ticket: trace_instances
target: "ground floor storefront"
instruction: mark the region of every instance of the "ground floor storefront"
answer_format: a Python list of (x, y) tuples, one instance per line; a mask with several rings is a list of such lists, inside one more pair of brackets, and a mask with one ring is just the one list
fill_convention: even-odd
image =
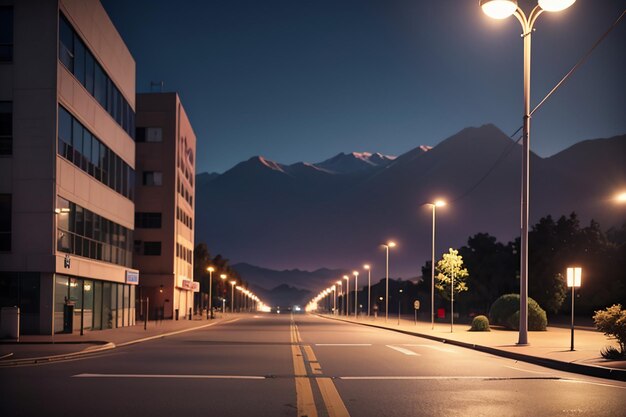
[(136, 283), (121, 283), (68, 275), (31, 272), (0, 272), (0, 307), (18, 307), (20, 311), (20, 334), (82, 333), (86, 331), (108, 329), (135, 325)]

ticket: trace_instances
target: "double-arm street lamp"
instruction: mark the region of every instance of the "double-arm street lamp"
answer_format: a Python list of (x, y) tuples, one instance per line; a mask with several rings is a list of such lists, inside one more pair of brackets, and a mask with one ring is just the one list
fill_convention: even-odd
[(519, 7), (516, 0), (478, 0), (484, 13), (492, 18), (503, 19), (512, 15), (516, 17), (522, 26), (522, 36), (524, 44), (523, 61), (523, 74), (524, 108), (522, 145), (523, 149), (522, 164), (521, 230), (520, 257), (520, 304), (519, 345), (528, 345), (528, 253), (529, 191), (530, 122), (531, 116), (530, 101), (531, 38), (536, 20), (544, 11), (553, 12), (564, 10), (573, 4), (576, 0), (539, 0), (537, 4), (528, 15)]
[(386, 250), (386, 282), (385, 305), (385, 322), (387, 322), (388, 318), (388, 312), (389, 290), (389, 249), (394, 247), (396, 246), (395, 242), (391, 241), (387, 242), (387, 243), (382, 245)]

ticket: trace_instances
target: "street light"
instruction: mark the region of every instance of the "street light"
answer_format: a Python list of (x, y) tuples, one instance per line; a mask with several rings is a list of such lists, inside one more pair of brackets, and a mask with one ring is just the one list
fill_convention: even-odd
[[(225, 310), (225, 297), (222, 297), (222, 315), (225, 315), (226, 311)], [(227, 279), (227, 275), (225, 274), (220, 274), (220, 277), (224, 283), (225, 283), (226, 279)], [(224, 285), (224, 290), (225, 288), (225, 284)]]
[(347, 318), (349, 314), (349, 293), (350, 289), (349, 288), (349, 276), (344, 274), (343, 279), (347, 280), (346, 281), (346, 285), (345, 302), (345, 314)]
[(354, 313), (355, 315), (355, 319), (359, 318), (358, 317), (358, 278), (359, 272), (355, 270), (354, 272), (353, 270), (353, 274), (355, 277), (355, 309)]
[(434, 330), (434, 319), (435, 315), (434, 306), (434, 291), (435, 287), (434, 283), (435, 261), (435, 240), (436, 208), (445, 206), (447, 203), (443, 200), (436, 200), (431, 203), (426, 203), (432, 207), (432, 247), (431, 270), (431, 330)]
[(554, 12), (564, 10), (573, 4), (576, 0), (538, 0), (538, 4), (534, 7), (528, 17), (515, 0), (480, 0), (479, 3), (484, 13), (495, 19), (503, 19), (514, 15), (522, 25), (522, 35), (524, 44), (523, 63), (523, 88), (524, 102), (523, 135), (522, 139), (523, 145), (521, 216), (520, 269), (520, 304), (519, 345), (528, 345), (528, 247), (529, 197), (530, 121), (531, 117), (530, 106), (530, 72), (531, 50), (531, 39), (534, 25), (538, 17), (543, 11)]
[(389, 249), (394, 247), (396, 246), (395, 242), (391, 241), (390, 241), (386, 244), (381, 245), (386, 248), (386, 284), (385, 307), (386, 305), (385, 312), (385, 322), (387, 322), (388, 318), (388, 309), (389, 293), (388, 295), (389, 289)]
[(231, 286), (231, 313), (235, 312), (234, 311), (234, 290), (236, 282), (235, 280), (231, 280), (230, 282)]
[(336, 285), (334, 285), (330, 288), (332, 288), (333, 296), (333, 315), (337, 314), (336, 313), (337, 299), (336, 289)]
[(209, 311), (207, 313), (207, 318), (212, 319), (213, 319), (212, 300), (212, 274), (214, 271), (214, 267), (210, 266), (207, 268), (207, 272), (208, 270), (210, 276), (209, 291), (209, 303), (208, 307)]
[(567, 286), (571, 288), (571, 345), (570, 350), (574, 352), (574, 302), (575, 296), (574, 292), (575, 288), (580, 287), (581, 285), (582, 268), (578, 267), (567, 267)]
[(368, 311), (367, 315), (369, 318), (370, 314), (371, 290), (371, 268), (369, 264), (365, 264), (364, 266), (363, 264), (363, 268), (368, 271), (368, 298), (367, 307)]
[[(345, 300), (343, 298), (343, 281), (341, 280), (339, 280), (335, 283), (340, 286), (341, 292), (342, 300), (345, 304)], [(339, 315), (339, 311), (336, 311), (335, 314), (338, 315)]]
[(615, 197), (616, 202), (619, 203), (626, 203), (626, 191), (624, 192), (618, 193)]

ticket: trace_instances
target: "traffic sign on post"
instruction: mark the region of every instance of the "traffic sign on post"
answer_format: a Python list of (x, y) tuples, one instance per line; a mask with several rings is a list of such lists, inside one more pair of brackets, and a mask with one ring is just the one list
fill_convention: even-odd
[(419, 300), (415, 300), (414, 303), (414, 308), (415, 310), (419, 310), (420, 306), (420, 302)]

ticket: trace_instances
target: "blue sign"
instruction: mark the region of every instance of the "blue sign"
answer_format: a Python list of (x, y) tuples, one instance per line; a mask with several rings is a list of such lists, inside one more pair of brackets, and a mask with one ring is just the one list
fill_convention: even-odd
[(139, 274), (138, 272), (130, 271), (126, 271), (126, 283), (129, 284), (135, 284), (135, 285), (139, 283)]

